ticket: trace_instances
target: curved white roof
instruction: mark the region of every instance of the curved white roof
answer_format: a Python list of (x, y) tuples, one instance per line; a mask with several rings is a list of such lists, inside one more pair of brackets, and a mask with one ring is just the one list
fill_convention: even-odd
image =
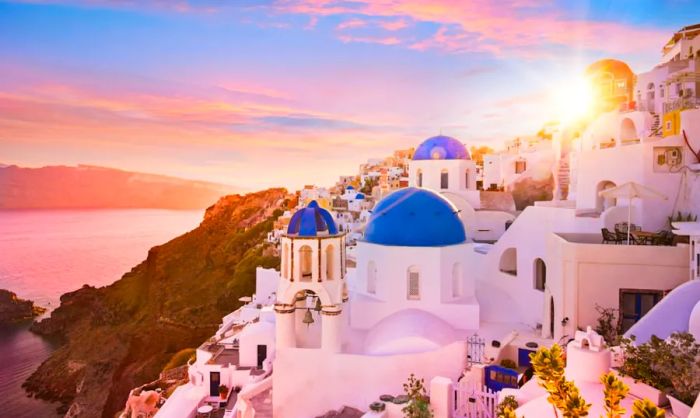
[(450, 344), (458, 339), (453, 328), (443, 320), (425, 311), (414, 309), (408, 309), (396, 313), (385, 318), (369, 331), (365, 340), (365, 353), (372, 355), (389, 355), (413, 353), (431, 351)]

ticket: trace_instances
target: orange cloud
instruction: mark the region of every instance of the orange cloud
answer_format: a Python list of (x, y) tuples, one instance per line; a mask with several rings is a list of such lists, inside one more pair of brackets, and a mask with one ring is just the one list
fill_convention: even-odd
[[(114, 78), (107, 84), (84, 73), (78, 78), (56, 74), (38, 74), (36, 70), (8, 69), (5, 64), (0, 66), (8, 74), (23, 74), (21, 82), (0, 82), (0, 146), (3, 150), (2, 162), (29, 165), (89, 163), (229, 183), (241, 184), (241, 173), (256, 173), (255, 177), (243, 181), (251, 188), (279, 185), (298, 187), (305, 183), (330, 184), (340, 172), (353, 172), (364, 155), (381, 155), (399, 146), (406, 138), (405, 130), (381, 125), (366, 117), (316, 109), (289, 99), (284, 91), (223, 83), (228, 89), (216, 87), (196, 92), (183, 85), (147, 88)], [(382, 145), (377, 144), (377, 136), (382, 137)], [(307, 170), (312, 161), (316, 169)], [(261, 171), (261, 167), (275, 167)]]

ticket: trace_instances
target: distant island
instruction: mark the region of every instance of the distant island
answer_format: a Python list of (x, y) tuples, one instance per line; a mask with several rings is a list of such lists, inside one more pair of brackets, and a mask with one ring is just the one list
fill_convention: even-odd
[(42, 314), (46, 311), (44, 307), (35, 306), (32, 301), (19, 299), (15, 293), (5, 289), (0, 289), (0, 325), (5, 325), (23, 321), (30, 320)]
[(134, 208), (187, 209), (203, 209), (215, 203), (219, 197), (240, 191), (235, 187), (214, 183), (188, 180), (160, 175), (125, 171), (117, 169), (86, 165), (70, 166), (49, 166), (38, 168), (25, 168), (0, 164), (0, 209)]

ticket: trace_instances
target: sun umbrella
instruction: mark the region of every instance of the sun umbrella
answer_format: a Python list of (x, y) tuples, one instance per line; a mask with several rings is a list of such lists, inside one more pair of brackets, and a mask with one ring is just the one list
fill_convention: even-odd
[(627, 239), (628, 246), (630, 241), (631, 213), (632, 199), (636, 198), (641, 199), (660, 199), (667, 200), (666, 196), (652, 189), (635, 182), (628, 182), (621, 185), (600, 191), (599, 196), (606, 198), (623, 198), (628, 199), (628, 216)]

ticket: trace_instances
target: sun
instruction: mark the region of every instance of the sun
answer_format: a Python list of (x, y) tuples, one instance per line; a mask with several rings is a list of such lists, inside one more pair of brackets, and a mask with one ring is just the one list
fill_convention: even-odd
[(589, 117), (593, 111), (594, 103), (593, 89), (591, 83), (585, 77), (577, 77), (556, 83), (550, 90), (550, 101), (556, 117), (559, 122), (563, 124), (573, 124)]

